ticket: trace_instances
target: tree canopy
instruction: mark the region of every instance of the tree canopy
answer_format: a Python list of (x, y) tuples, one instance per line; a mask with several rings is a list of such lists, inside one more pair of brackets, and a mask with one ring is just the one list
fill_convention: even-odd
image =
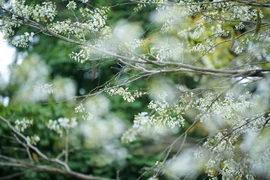
[(46, 179), (50, 178), (63, 179), (180, 179), (253, 179), (270, 178), (269, 168), (270, 152), (269, 128), (270, 112), (270, 95), (268, 91), (270, 84), (270, 4), (268, 0), (182, 0), (170, 1), (164, 0), (112, 1), (65, 0), (59, 1), (19, 0), (17, 1), (0, 1), (0, 29), (7, 41), (17, 49), (17, 55), (10, 69), (10, 81), (0, 83), (0, 134), (1, 138), (0, 153), (0, 174), (5, 180), (17, 177), (21, 179)]

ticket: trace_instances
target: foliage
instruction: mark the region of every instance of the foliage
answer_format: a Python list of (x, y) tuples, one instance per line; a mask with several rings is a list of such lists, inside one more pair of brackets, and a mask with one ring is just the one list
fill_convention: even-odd
[[(268, 139), (269, 117), (269, 60), (270, 54), (269, 1), (244, 1), (240, 0), (212, 1), (185, 0), (181, 1), (143, 0), (109, 4), (100, 0), (100, 5), (84, 0), (80, 1), (46, 2), (20, 0), (15, 2), (1, 2), (1, 30), (10, 43), (20, 48), (28, 48), (28, 54), (21, 65), (14, 65), (11, 70), (10, 82), (5, 86), (0, 87), (4, 92), (1, 98), (8, 98), (10, 103), (1, 105), (1, 134), (5, 145), (0, 150), (0, 164), (4, 171), (16, 173), (10, 177), (25, 174), (24, 178), (47, 178), (52, 173), (60, 174), (57, 178), (67, 177), (80, 179), (131, 178), (167, 179), (189, 178), (194, 179), (205, 176), (214, 179), (258, 179), (263, 176), (269, 178), (270, 143)], [(43, 51), (52, 52), (52, 56), (44, 55), (44, 59), (55, 58), (46, 65), (42, 59)], [(134, 115), (133, 125), (127, 130), (129, 118)], [(55, 43), (55, 48), (44, 47), (43, 43)], [(90, 73), (81, 72), (77, 74), (77, 69), (88, 69), (91, 67)], [(39, 176), (34, 171), (49, 172)], [(137, 155), (142, 154), (144, 159), (136, 160)], [(125, 13), (115, 15), (111, 12), (124, 11)], [(21, 173), (16, 172), (21, 169), (32, 170)], [(90, 80), (94, 83), (90, 85), (83, 83)], [(140, 13), (146, 15), (148, 19), (141, 18)], [(129, 176), (122, 175), (121, 171), (129, 174)], [(64, 53), (56, 54), (64, 48)], [(72, 64), (67, 58), (73, 59)]]

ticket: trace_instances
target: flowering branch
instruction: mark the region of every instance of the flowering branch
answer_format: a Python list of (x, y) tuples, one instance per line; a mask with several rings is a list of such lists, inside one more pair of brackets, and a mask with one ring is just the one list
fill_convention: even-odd
[[(137, 69), (135, 70), (141, 71), (147, 75), (152, 75), (162, 73), (179, 73), (183, 72), (190, 73), (208, 75), (212, 76), (225, 77), (264, 77), (269, 73), (270, 69), (259, 68), (247, 70), (238, 70), (220, 69), (199, 67), (197, 66), (184, 63), (177, 62), (163, 61), (150, 60), (137, 54), (137, 60), (132, 57), (121, 55), (111, 51), (96, 47), (88, 43), (82, 41), (78, 41), (54, 32), (48, 28), (39, 24), (39, 23), (25, 17), (23, 17), (2, 7), (1, 8), (2, 10), (10, 14), (15, 15), (21, 19), (24, 19), (21, 23), (27, 26), (37, 29), (47, 35), (52, 36), (67, 42), (91, 49), (94, 51), (99, 52), (112, 57), (124, 64), (128, 67), (132, 69)], [(157, 68), (150, 67), (148, 68), (144, 66), (148, 64), (157, 65)], [(214, 48), (221, 43), (219, 43), (208, 50), (204, 55), (205, 55)], [(230, 39), (223, 42), (227, 42), (231, 41)], [(195, 63), (198, 59), (194, 61)], [(199, 57), (202, 58), (203, 56)]]
[[(27, 152), (29, 156), (30, 161), (26, 160), (18, 160), (4, 155), (0, 155), (0, 159), (4, 159), (4, 162), (0, 162), (0, 166), (6, 166), (23, 168), (30, 169), (36, 171), (42, 171), (61, 174), (74, 177), (75, 178), (86, 180), (106, 180), (106, 178), (103, 178), (90, 175), (87, 175), (77, 172), (71, 170), (68, 165), (68, 156), (66, 151), (65, 154), (65, 161), (62, 161), (57, 158), (51, 158), (47, 156), (43, 153), (35, 146), (31, 144), (27, 137), (25, 136), (11, 124), (8, 120), (1, 116), (0, 115), (0, 120), (6, 123), (8, 126), (12, 131), (18, 143), (23, 145), (26, 149)], [(58, 165), (62, 165), (60, 166), (65, 168), (64, 169), (57, 166), (49, 166), (45, 165), (35, 164), (30, 154), (29, 150), (33, 151), (41, 158), (49, 162)], [(22, 142), (19, 138), (23, 139), (23, 141)]]

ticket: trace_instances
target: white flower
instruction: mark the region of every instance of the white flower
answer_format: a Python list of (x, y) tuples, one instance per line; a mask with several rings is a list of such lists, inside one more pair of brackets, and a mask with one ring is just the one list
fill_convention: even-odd
[(67, 118), (59, 118), (58, 121), (61, 127), (65, 128), (69, 128), (69, 119)]
[(122, 96), (125, 101), (130, 102), (134, 102), (136, 97), (137, 98), (138, 98), (142, 96), (147, 93), (139, 92), (137, 89), (133, 94), (127, 89), (129, 88), (125, 88), (125, 89), (121, 87), (113, 87), (115, 88), (110, 88), (107, 92), (110, 96), (114, 95), (118, 95)]
[(34, 87), (38, 90), (39, 90), (44, 93), (52, 94), (53, 93), (52, 84), (45, 84), (43, 85)]
[(29, 120), (24, 119), (20, 120), (16, 120), (15, 123), (15, 127), (18, 131), (23, 132), (24, 132), (24, 130), (28, 127), (33, 124), (33, 120)]
[(60, 126), (57, 121), (53, 120), (49, 120), (48, 124), (47, 122), (47, 127), (50, 129), (55, 131), (56, 132), (61, 136), (62, 136), (63, 132), (61, 128), (60, 127)]
[(39, 142), (40, 141), (40, 137), (39, 136), (35, 134), (34, 136), (31, 136), (30, 140), (31, 144), (36, 145), (38, 141)]
[(87, 120), (92, 120), (93, 118), (93, 114), (89, 112), (85, 113), (87, 114), (82, 115), (82, 119), (86, 121)]
[(78, 7), (77, 6), (76, 2), (72, 1), (69, 1), (69, 2), (66, 7), (70, 10), (74, 10)]
[(77, 126), (78, 123), (77, 122), (76, 118), (71, 118), (69, 123), (69, 127), (72, 128), (76, 126)]
[(81, 104), (75, 108), (75, 113), (81, 113), (85, 111), (85, 109), (83, 105)]

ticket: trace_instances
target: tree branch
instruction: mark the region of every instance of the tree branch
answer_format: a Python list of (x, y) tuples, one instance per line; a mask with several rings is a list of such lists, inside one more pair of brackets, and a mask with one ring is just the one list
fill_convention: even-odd
[[(79, 179), (88, 180), (106, 180), (106, 178), (96, 177), (91, 175), (87, 175), (70, 170), (70, 169), (67, 163), (60, 160), (56, 158), (57, 159), (47, 157), (46, 155), (41, 152), (38, 148), (31, 144), (23, 134), (17, 130), (11, 124), (8, 120), (1, 116), (0, 115), (0, 120), (1, 120), (6, 123), (16, 136), (17, 135), (27, 143), (22, 142), (17, 136), (16, 140), (27, 149), (31, 149), (32, 150), (40, 156), (40, 157), (49, 162), (58, 164), (65, 168), (66, 169), (62, 169), (54, 166), (47, 166), (34, 164), (34, 162), (32, 161), (18, 160), (7, 156), (1, 155), (0, 154), (0, 159), (2, 159), (9, 162), (0, 162), (0, 166), (7, 166), (23, 168), (30, 169), (37, 171), (42, 171), (56, 173), (71, 176)], [(67, 160), (67, 156), (65, 159)], [(66, 151), (65, 154), (66, 156)]]
[(269, 8), (270, 7), (270, 3), (261, 3), (257, 1), (249, 0), (233, 0), (233, 1), (243, 4), (251, 6), (260, 7), (264, 7)]
[(42, 171), (47, 172), (54, 173), (71, 176), (75, 178), (81, 179), (84, 180), (107, 180), (109, 179), (97, 177), (90, 175), (86, 175), (72, 171), (68, 171), (53, 167), (42, 165), (31, 164), (23, 163), (5, 162), (0, 162), (0, 166), (13, 167), (15, 167), (29, 169), (36, 171)]

